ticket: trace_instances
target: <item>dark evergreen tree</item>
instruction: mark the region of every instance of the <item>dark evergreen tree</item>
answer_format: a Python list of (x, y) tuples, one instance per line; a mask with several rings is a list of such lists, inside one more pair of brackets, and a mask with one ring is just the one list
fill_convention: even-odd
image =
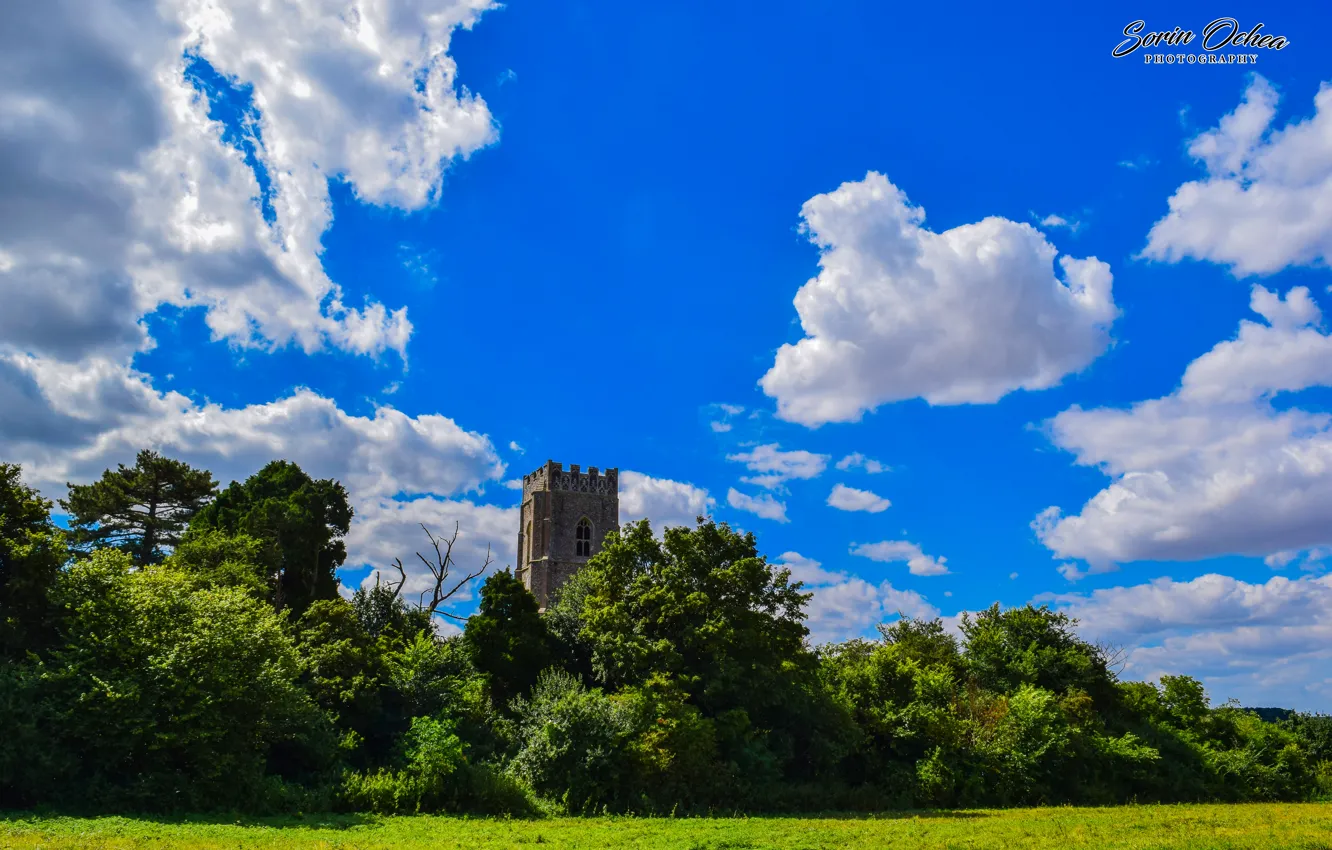
[(69, 496), (59, 503), (70, 516), (73, 541), (82, 547), (113, 546), (127, 552), (139, 566), (160, 562), (165, 556), (165, 547), (175, 547), (191, 519), (216, 493), (216, 483), (208, 471), (194, 469), (186, 463), (164, 457), (150, 449), (138, 453), (134, 467), (128, 468), (121, 464), (114, 470), (107, 469), (98, 481), (85, 485), (69, 484)]
[(487, 680), (495, 705), (503, 709), (513, 697), (527, 693), (536, 682), (540, 673), (551, 665), (556, 655), (552, 636), (540, 614), (536, 599), (522, 583), (506, 569), (491, 575), (481, 587), (478, 611), (468, 620), (463, 639), (475, 667)]
[(47, 594), (65, 558), (63, 534), (50, 521), (51, 503), (22, 482), (19, 465), (0, 464), (0, 654), (11, 656), (36, 648), (42, 643), (51, 624), (52, 607)]
[(242, 483), (233, 482), (214, 501), (196, 515), (190, 525), (191, 535), (214, 529), (233, 535), (244, 534), (266, 542), (271, 548), (272, 561), (276, 566), (271, 598), (276, 608), (290, 608), (298, 616), (315, 600), (339, 598), (336, 571), (347, 555), (343, 538), (348, 532), (353, 513), (345, 488), (333, 479), (314, 480), (293, 462), (273, 461)]

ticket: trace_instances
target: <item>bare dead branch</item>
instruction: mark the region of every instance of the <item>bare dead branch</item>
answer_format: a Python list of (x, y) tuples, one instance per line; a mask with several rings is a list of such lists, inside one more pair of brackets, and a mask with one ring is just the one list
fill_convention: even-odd
[(394, 564), (400, 577), (399, 581), (396, 585), (392, 585), (393, 598), (397, 598), (406, 582), (406, 577), (405, 568), (400, 558), (394, 558)]
[(1129, 653), (1127, 647), (1106, 641), (1099, 641), (1095, 646), (1107, 668), (1117, 679), (1126, 666)]
[[(469, 583), (483, 575), (494, 561), (489, 544), (483, 564), (474, 571), (466, 571), (461, 578), (449, 585), (450, 576), (455, 574), (456, 563), (453, 556), (454, 547), (460, 535), (460, 524), (455, 522), (455, 530), (450, 538), (436, 537), (424, 524), (420, 525), (428, 538), (434, 551), (434, 561), (419, 552), (414, 553), (432, 576), (432, 585), (418, 594), (417, 607), (432, 617), (437, 614), (461, 622), (466, 622), (468, 618), (440, 609), (444, 605)], [(401, 559), (395, 559), (394, 564), (401, 579), (394, 589), (395, 597), (406, 583), (406, 573)]]

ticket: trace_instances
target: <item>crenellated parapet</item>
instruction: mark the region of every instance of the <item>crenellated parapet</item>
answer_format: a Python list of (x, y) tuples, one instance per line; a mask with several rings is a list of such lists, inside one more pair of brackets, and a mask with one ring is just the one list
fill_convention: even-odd
[(571, 464), (566, 471), (562, 462), (548, 461), (545, 465), (523, 477), (523, 494), (539, 491), (563, 491), (608, 494), (618, 494), (618, 468), (600, 470), (594, 466), (583, 472), (579, 464)]

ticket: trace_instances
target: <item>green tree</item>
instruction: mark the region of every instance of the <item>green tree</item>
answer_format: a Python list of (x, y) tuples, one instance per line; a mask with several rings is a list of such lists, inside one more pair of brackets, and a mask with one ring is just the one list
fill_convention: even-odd
[(963, 614), (960, 626), (965, 642), (965, 656), (968, 669), (981, 686), (1002, 693), (1014, 693), (1022, 684), (1031, 684), (1061, 695), (1073, 688), (1086, 692), (1104, 707), (1114, 696), (1114, 677), (1101, 650), (1078, 637), (1074, 629), (1076, 622), (1065, 614), (1029, 605), (1003, 611), (997, 603), (973, 617)]
[(190, 525), (192, 534), (217, 529), (230, 535), (245, 534), (270, 544), (277, 572), (272, 601), (277, 608), (290, 608), (297, 616), (316, 600), (338, 598), (336, 570), (347, 557), (343, 538), (348, 532), (353, 513), (345, 488), (333, 479), (313, 479), (294, 463), (274, 460), (242, 483), (232, 482), (212, 503), (196, 514)]
[(274, 569), (271, 550), (261, 541), (247, 535), (230, 535), (214, 529), (196, 533), (187, 533), (169, 557), (167, 563), (209, 585), (221, 587), (237, 587), (261, 598), (268, 599)]
[(946, 631), (941, 619), (927, 620), (906, 617), (902, 617), (889, 624), (882, 624), (877, 628), (885, 643), (897, 646), (904, 657), (914, 658), (920, 665), (926, 666), (934, 664), (943, 665), (956, 673), (961, 668), (962, 662), (957, 639)]
[(53, 613), (48, 593), (66, 556), (63, 533), (50, 521), (51, 503), (22, 482), (20, 466), (0, 463), (0, 655), (15, 656), (42, 645), (49, 635)]
[(776, 569), (758, 554), (755, 537), (701, 518), (697, 528), (669, 527), (658, 541), (645, 520), (608, 535), (601, 550), (582, 570), (587, 576), (581, 603), (581, 634), (588, 644), (595, 676), (610, 689), (641, 685), (657, 675), (674, 680), (704, 716), (717, 721), (719, 751), (756, 787), (781, 775), (809, 777), (842, 757), (850, 724), (843, 711), (830, 701), (818, 681), (818, 660), (805, 646), (804, 606), (809, 598), (783, 569)]
[(128, 468), (121, 464), (114, 470), (107, 469), (98, 481), (85, 485), (68, 484), (69, 495), (59, 503), (71, 518), (72, 537), (75, 543), (85, 547), (110, 545), (128, 552), (139, 566), (160, 562), (165, 555), (164, 548), (176, 546), (189, 521), (216, 493), (217, 486), (209, 471), (194, 469), (184, 462), (164, 457), (150, 449), (138, 452), (134, 468)]
[(63, 610), (59, 643), (41, 677), (41, 701), (50, 708), (43, 750), (68, 754), (70, 774), (18, 776), (21, 786), (45, 791), (47, 800), (117, 808), (202, 810), (229, 806), (250, 809), (274, 803), (268, 795), (280, 792), (281, 780), (272, 770), (278, 752), (303, 754), (286, 761), (315, 767), (328, 764), (333, 742), (327, 720), (298, 685), (299, 661), (282, 621), (267, 604), (237, 588), (213, 588), (180, 571), (164, 567), (133, 569), (125, 553), (101, 548), (60, 576), (52, 595)]
[(386, 686), (385, 654), (382, 647), (359, 622), (352, 607), (344, 598), (313, 602), (292, 625), (301, 669), (301, 683), (317, 704), (332, 716), (343, 733), (353, 733), (346, 741), (361, 762), (382, 758), (391, 746), (393, 737), (403, 731), (407, 718), (393, 708), (393, 695)]
[(627, 701), (619, 700), (598, 689), (587, 689), (574, 676), (553, 668), (543, 672), (529, 697), (516, 697), (513, 707), (517, 718), (513, 736), (519, 748), (509, 764), (509, 771), (539, 794), (562, 802), (571, 813), (592, 813), (604, 809), (623, 810), (636, 787), (631, 741), (637, 731), (635, 712)]
[(540, 614), (536, 599), (521, 582), (506, 569), (490, 575), (481, 587), (478, 610), (467, 622), (463, 640), (476, 669), (485, 676), (496, 706), (503, 709), (513, 697), (527, 693), (535, 683), (539, 674), (552, 664), (556, 656), (553, 638)]

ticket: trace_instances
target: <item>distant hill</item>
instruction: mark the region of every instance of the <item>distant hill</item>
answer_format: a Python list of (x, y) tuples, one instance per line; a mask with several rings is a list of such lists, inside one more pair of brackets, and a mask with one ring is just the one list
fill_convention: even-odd
[(1263, 720), (1267, 722), (1275, 722), (1286, 719), (1296, 712), (1291, 709), (1272, 707), (1245, 707), (1243, 710), (1252, 712), (1256, 714)]

